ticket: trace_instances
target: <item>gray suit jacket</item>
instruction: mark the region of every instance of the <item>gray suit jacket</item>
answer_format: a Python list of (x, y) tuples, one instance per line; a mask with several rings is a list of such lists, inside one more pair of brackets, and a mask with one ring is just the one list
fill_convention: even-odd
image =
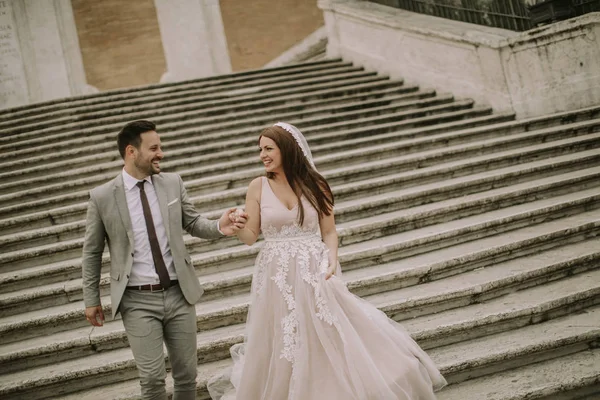
[[(119, 174), (115, 179), (91, 190), (87, 212), (86, 229), (82, 265), (84, 304), (88, 307), (100, 305), (100, 295), (99, 286), (102, 256), (106, 239), (110, 255), (110, 287), (113, 317), (117, 314), (123, 293), (128, 283), (133, 261), (134, 247), (134, 240), (130, 216), (126, 199), (122, 174)], [(180, 286), (187, 301), (192, 305), (199, 300), (203, 292), (183, 240), (183, 229), (195, 236), (209, 239), (221, 237), (214, 220), (209, 220), (200, 216), (190, 202), (180, 176), (173, 173), (161, 173), (151, 177), (159, 202), (161, 214), (166, 228), (166, 232)]]

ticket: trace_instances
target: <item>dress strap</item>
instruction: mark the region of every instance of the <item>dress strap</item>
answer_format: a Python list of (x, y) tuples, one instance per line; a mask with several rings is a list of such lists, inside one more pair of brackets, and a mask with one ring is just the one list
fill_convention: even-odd
[(268, 185), (267, 179), (265, 176), (261, 176), (261, 204), (265, 197), (265, 193), (268, 192), (266, 185)]

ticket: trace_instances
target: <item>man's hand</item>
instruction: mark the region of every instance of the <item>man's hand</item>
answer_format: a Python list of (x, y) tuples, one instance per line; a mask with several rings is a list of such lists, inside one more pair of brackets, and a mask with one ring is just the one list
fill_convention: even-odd
[(94, 326), (103, 326), (105, 319), (101, 304), (97, 306), (87, 307), (86, 306), (85, 313), (86, 319)]
[(249, 215), (242, 210), (235, 208), (231, 208), (224, 213), (219, 220), (219, 227), (221, 231), (224, 234), (228, 236), (235, 235), (237, 231), (244, 229), (246, 223)]

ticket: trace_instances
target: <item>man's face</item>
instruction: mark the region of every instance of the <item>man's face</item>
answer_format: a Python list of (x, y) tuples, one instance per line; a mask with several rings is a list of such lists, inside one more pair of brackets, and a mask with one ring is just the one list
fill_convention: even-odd
[(139, 172), (144, 175), (147, 176), (160, 173), (160, 161), (163, 159), (164, 155), (161, 149), (161, 144), (159, 136), (155, 131), (148, 131), (140, 135), (141, 142), (139, 148), (135, 150), (134, 165)]

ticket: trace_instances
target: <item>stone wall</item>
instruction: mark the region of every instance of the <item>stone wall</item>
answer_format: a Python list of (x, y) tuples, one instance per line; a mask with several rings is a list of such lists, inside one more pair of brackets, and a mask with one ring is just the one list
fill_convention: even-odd
[(246, 0), (242, 2), (238, 0), (221, 0), (220, 5), (231, 64), (234, 71), (259, 68), (266, 64), (294, 45), (300, 42), (319, 28), (324, 24), (322, 12), (317, 6), (317, 0)]
[(35, 102), (46, 101), (88, 93), (94, 90), (86, 82), (70, 0), (0, 0), (0, 50), (2, 54), (0, 64), (0, 108), (12, 107)]
[(154, 1), (150, 0), (123, 1), (119, 0), (71, 0), (88, 84), (102, 90), (156, 83), (167, 70)]
[(520, 33), (443, 19), (357, 0), (320, 0), (319, 5), (324, 10), (328, 41), (328, 57), (340, 57), (396, 78), (450, 92), (460, 97), (469, 97), (481, 104), (490, 105), (499, 111), (514, 110), (519, 117), (535, 116), (600, 104), (600, 49), (598, 42), (600, 35), (600, 12)]
[(323, 18), (315, 0), (175, 0), (0, 0), (0, 109), (69, 97), (105, 90), (157, 83), (194, 79), (228, 73), (241, 70), (260, 68), (303, 40), (323, 26)]
[[(229, 53), (229, 60), (219, 60), (219, 55), (206, 48), (199, 50), (204, 54), (211, 54), (210, 58), (191, 57), (197, 59), (196, 68), (205, 70), (197, 76), (260, 68), (323, 26), (323, 17), (316, 0), (244, 0), (178, 0), (177, 3), (152, 0), (139, 0), (124, 2), (117, 0), (72, 0), (73, 7), (88, 83), (101, 90), (177, 80), (177, 77), (169, 76), (161, 77), (169, 70), (177, 69), (175, 65), (170, 66), (164, 55), (170, 52), (191, 53), (198, 51), (185, 44), (197, 41), (201, 47), (211, 47), (219, 35), (224, 35), (223, 41), (224, 51)], [(202, 27), (203, 13), (207, 24), (216, 18), (222, 17), (224, 32), (205, 32), (213, 27)], [(189, 21), (182, 19), (186, 14), (176, 9), (186, 7), (188, 15), (194, 17)], [(161, 33), (161, 17), (164, 24), (173, 23)], [(220, 15), (214, 12), (215, 7), (220, 10)], [(210, 37), (212, 40), (203, 40), (203, 36)]]
[(522, 116), (540, 115), (552, 112), (567, 111), (600, 104), (600, 13), (593, 13), (533, 30), (511, 39), (502, 45), (500, 54), (506, 83), (513, 109)]
[(0, 108), (4, 108), (13, 104), (25, 104), (28, 100), (27, 85), (26, 83), (23, 62), (16, 32), (16, 25), (13, 16), (13, 8), (11, 2), (7, 0), (0, 0)]

